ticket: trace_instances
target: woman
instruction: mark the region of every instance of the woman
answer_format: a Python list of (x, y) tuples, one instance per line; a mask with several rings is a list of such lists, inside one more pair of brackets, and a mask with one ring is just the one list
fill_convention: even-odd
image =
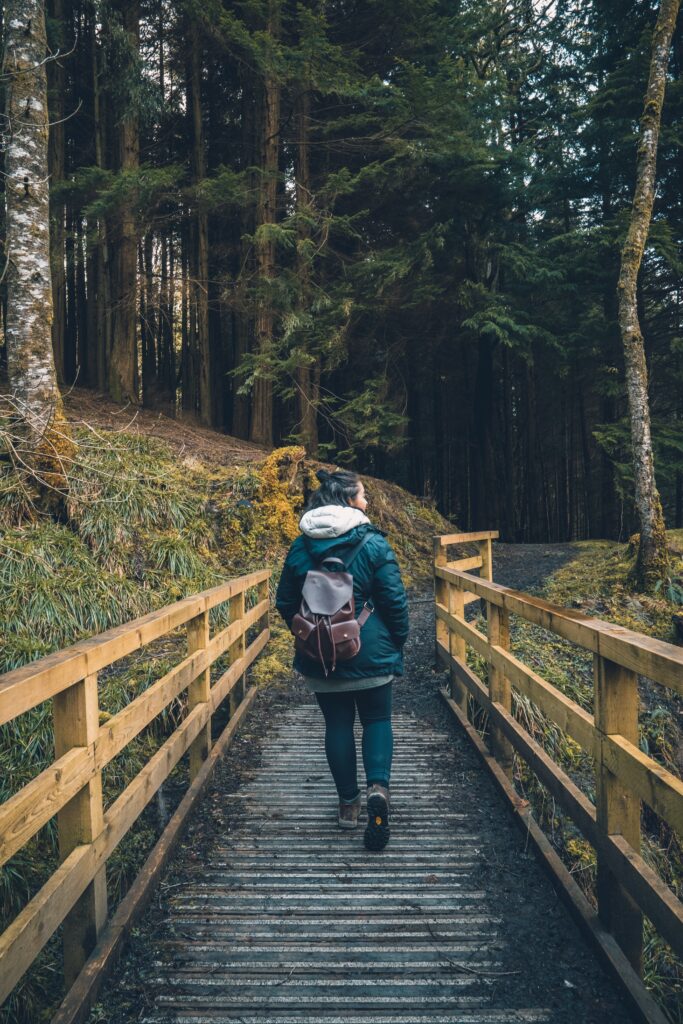
[(407, 599), (396, 557), (383, 532), (371, 524), (365, 513), (367, 502), (363, 484), (355, 472), (338, 470), (332, 473), (322, 470), (316, 473), (321, 487), (314, 492), (300, 521), (301, 535), (294, 541), (286, 558), (276, 596), (276, 607), (289, 627), (300, 607), (302, 589), (307, 572), (319, 565), (322, 559), (331, 555), (344, 559), (367, 534), (371, 534), (348, 567), (353, 576), (356, 618), (368, 599), (375, 609), (361, 628), (361, 649), (352, 659), (337, 662), (334, 671), (326, 676), (323, 665), (297, 652), (293, 666), (303, 674), (306, 684), (315, 694), (326, 723), (325, 750), (339, 797), (338, 821), (341, 828), (356, 828), (362, 801), (357, 781), (356, 752), (353, 731), (356, 707), (363, 727), (362, 751), (367, 784), (368, 821), (364, 843), (369, 850), (382, 850), (389, 840), (389, 787), (393, 745), (391, 720), (392, 680), (403, 673), (402, 649), (409, 632)]

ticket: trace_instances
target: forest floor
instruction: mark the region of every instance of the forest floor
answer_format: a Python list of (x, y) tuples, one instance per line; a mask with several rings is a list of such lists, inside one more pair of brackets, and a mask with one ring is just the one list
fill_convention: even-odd
[(262, 461), (267, 457), (269, 450), (256, 444), (197, 425), (185, 420), (173, 418), (161, 412), (138, 407), (118, 405), (105, 396), (91, 390), (73, 387), (64, 397), (65, 415), (72, 424), (109, 432), (119, 432), (146, 438), (152, 437), (168, 444), (179, 457), (192, 457), (214, 465), (229, 466)]

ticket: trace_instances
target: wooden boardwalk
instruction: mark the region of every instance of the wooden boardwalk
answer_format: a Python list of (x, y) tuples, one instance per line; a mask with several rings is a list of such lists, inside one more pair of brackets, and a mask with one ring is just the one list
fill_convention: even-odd
[[(640, 980), (644, 916), (675, 951), (683, 951), (683, 909), (674, 892), (641, 856), (641, 815), (643, 804), (683, 835), (683, 781), (639, 749), (639, 677), (683, 693), (683, 653), (679, 648), (492, 582), (491, 531), (435, 537), (436, 654), (451, 678), (441, 696), (458, 733), (441, 735), (423, 720), (398, 715), (392, 841), (381, 855), (365, 853), (360, 834), (336, 829), (335, 798), (324, 755), (321, 717), (310, 699), (300, 707), (269, 708), (258, 724), (267, 731), (261, 767), (229, 801), (238, 827), (204, 844), (202, 856), (184, 866), (160, 929), (147, 932), (145, 997), (115, 1024), (228, 1022), (401, 1024), (527, 1021), (592, 1024), (630, 1017), (653, 1024), (667, 1020)], [(269, 642), (269, 571), (258, 570), (76, 644), (0, 677), (0, 725), (12, 722), (52, 698), (55, 758), (0, 806), (0, 866), (11, 861), (54, 818), (59, 838), (59, 863), (0, 935), (0, 1000), (7, 999), (61, 926), (65, 996), (52, 1024), (81, 1024), (160, 878), (185, 824), (259, 692), (245, 683), (247, 671)], [(582, 708), (510, 651), (510, 616), (519, 616), (592, 654), (594, 670), (593, 708)], [(106, 863), (184, 755), (189, 755), (189, 785), (125, 898), (111, 914), (106, 883)], [(596, 852), (597, 914), (513, 785), (513, 756), (521, 758)], [(101, 720), (99, 675), (132, 654), (170, 636), (180, 661), (114, 715)], [(532, 736), (513, 712), (518, 699), (526, 697), (594, 760), (595, 803)], [(104, 803), (102, 776), (109, 764), (179, 698), (186, 710), (140, 770), (110, 802)], [(619, 997), (579, 939), (529, 852), (534, 851), (619, 989)], [(491, 779), (524, 830), (524, 849), (511, 829)], [(487, 610), (483, 629), (466, 617), (467, 605), (477, 600)], [(487, 720), (491, 750), (472, 723), (476, 705)], [(475, 545), (480, 552), (448, 561), (448, 548)], [(435, 685), (420, 647), (419, 685)], [(468, 647), (487, 665), (480, 678), (467, 659)]]
[(506, 976), (510, 952), (500, 938), (496, 903), (501, 894), (482, 888), (479, 868), (489, 852), (470, 809), (453, 809), (455, 757), (450, 738), (399, 714), (395, 722), (396, 745), (394, 835), (382, 855), (365, 852), (361, 832), (343, 832), (337, 828), (335, 797), (325, 759), (320, 712), (311, 704), (287, 710), (266, 745), (261, 766), (232, 799), (240, 805), (239, 826), (213, 845), (208, 858), (184, 869), (167, 902), (169, 911), (155, 943), (154, 968), (146, 971), (146, 990), (156, 1009), (142, 1018), (148, 1024), (217, 1024), (240, 1021), (246, 1024), (341, 1024), (342, 1020), (363, 1024), (506, 1024), (554, 1020), (545, 1006), (519, 1002), (502, 1009), (494, 998), (497, 981)]

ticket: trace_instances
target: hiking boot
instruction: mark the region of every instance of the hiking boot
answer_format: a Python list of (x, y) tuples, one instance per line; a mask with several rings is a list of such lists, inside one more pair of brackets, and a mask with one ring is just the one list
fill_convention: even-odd
[(343, 829), (354, 829), (357, 827), (359, 815), (361, 807), (361, 794), (352, 802), (339, 801), (338, 820), (339, 827)]
[(387, 845), (390, 835), (389, 820), (390, 798), (388, 787), (378, 784), (374, 784), (368, 788), (367, 802), (368, 820), (364, 837), (365, 848), (371, 851), (380, 851)]

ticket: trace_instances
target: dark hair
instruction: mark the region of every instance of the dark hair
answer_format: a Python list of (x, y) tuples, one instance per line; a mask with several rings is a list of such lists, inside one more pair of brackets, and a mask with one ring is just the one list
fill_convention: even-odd
[(350, 500), (358, 494), (360, 487), (360, 476), (352, 470), (337, 470), (331, 473), (323, 469), (317, 471), (316, 476), (320, 483), (320, 487), (310, 495), (307, 505), (307, 510), (327, 505), (335, 505), (348, 506)]

